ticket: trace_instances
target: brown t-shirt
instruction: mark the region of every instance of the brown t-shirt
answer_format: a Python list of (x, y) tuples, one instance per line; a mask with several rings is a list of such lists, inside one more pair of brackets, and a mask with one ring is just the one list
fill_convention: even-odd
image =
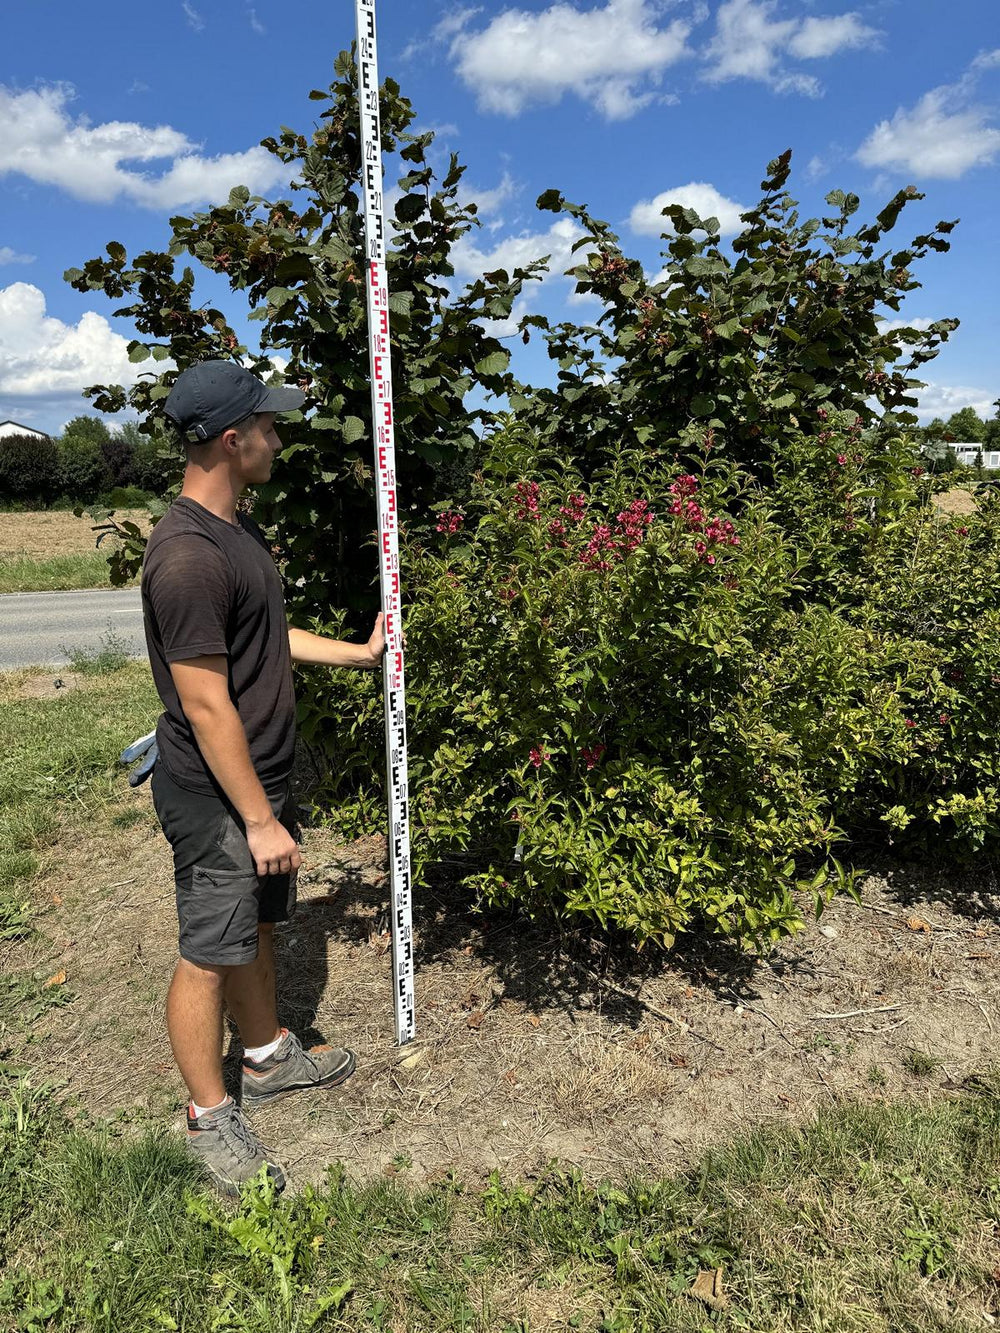
[(143, 565), (142, 596), (146, 638), (154, 681), (165, 710), (156, 726), (161, 761), (174, 781), (189, 790), (207, 794), (220, 790), (203, 758), (180, 703), (168, 664), (205, 655), (228, 656), (230, 695), (246, 731), (253, 768), (266, 788), (282, 782), (291, 772), (295, 741), (295, 706), (282, 583), (259, 528), (242, 513), (237, 524), (230, 524), (187, 497), (180, 497), (155, 527), (148, 542)]

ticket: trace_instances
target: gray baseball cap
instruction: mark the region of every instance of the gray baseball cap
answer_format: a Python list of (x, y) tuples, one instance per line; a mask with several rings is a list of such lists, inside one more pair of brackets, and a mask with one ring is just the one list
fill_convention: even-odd
[(212, 360), (191, 365), (180, 374), (165, 402), (164, 412), (191, 443), (206, 442), (255, 413), (285, 413), (301, 407), (306, 396), (299, 388), (266, 385), (243, 367), (232, 361)]

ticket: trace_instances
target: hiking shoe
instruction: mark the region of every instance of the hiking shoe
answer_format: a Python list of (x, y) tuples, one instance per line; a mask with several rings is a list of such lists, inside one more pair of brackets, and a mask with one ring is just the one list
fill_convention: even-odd
[(355, 1071), (355, 1054), (348, 1050), (322, 1045), (305, 1050), (296, 1036), (282, 1028), (282, 1039), (276, 1051), (258, 1063), (245, 1056), (242, 1071), (242, 1106), (252, 1108), (271, 1102), (301, 1089), (337, 1087)]
[(189, 1104), (187, 1116), (187, 1144), (189, 1152), (199, 1160), (217, 1188), (226, 1195), (238, 1197), (240, 1185), (252, 1179), (264, 1165), (269, 1177), (279, 1191), (284, 1188), (286, 1176), (254, 1133), (234, 1100), (230, 1099), (220, 1108), (195, 1117)]

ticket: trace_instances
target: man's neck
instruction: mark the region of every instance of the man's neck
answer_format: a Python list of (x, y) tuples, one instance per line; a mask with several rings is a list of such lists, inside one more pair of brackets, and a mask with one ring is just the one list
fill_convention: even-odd
[(224, 468), (213, 468), (210, 472), (189, 462), (186, 468), (180, 496), (192, 499), (217, 517), (231, 524), (236, 524), (237, 501), (242, 490)]

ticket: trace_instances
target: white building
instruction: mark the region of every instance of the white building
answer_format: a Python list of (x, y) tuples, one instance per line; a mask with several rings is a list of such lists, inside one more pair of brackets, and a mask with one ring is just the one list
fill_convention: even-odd
[(1000, 450), (992, 449), (986, 449), (983, 445), (975, 443), (961, 443), (955, 442), (950, 446), (955, 453), (958, 463), (967, 466), (974, 466), (981, 451), (982, 455), (982, 466), (987, 469), (995, 469), (1000, 468)]
[(7, 419), (7, 421), (0, 422), (0, 438), (16, 435), (22, 435), (43, 440), (49, 438), (47, 434)]

